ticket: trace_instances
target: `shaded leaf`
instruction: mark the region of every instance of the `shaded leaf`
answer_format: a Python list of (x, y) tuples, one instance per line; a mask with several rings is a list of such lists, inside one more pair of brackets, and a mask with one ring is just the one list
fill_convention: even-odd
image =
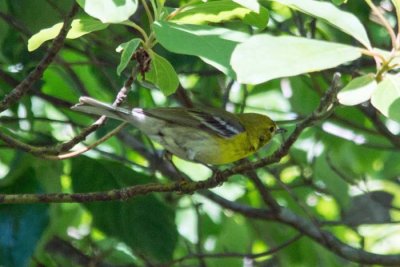
[(356, 16), (348, 12), (342, 11), (337, 7), (330, 3), (321, 1), (307, 0), (272, 0), (282, 4), (287, 5), (291, 7), (299, 10), (309, 15), (323, 20), (335, 27), (348, 34), (353, 37), (366, 47), (370, 49), (371, 45), (367, 33), (363, 25)]
[[(48, 224), (49, 217), (48, 212), (48, 205), (42, 204), (34, 205), (0, 205), (0, 266), (28, 266), (30, 259), (36, 248), (38, 242)], [(13, 194), (33, 193), (32, 192), (38, 193), (42, 192), (40, 186), (36, 180), (35, 172), (31, 167), (24, 171), (12, 185), (0, 189), (0, 193)]]
[(136, 12), (138, 5), (138, 0), (104, 0), (100, 1), (96, 0), (77, 0), (78, 4), (84, 9), (87, 14), (98, 19), (104, 23), (119, 23), (128, 20), (130, 16)]
[(360, 195), (356, 196), (351, 199), (351, 205), (342, 215), (343, 222), (347, 224), (352, 226), (356, 226), (364, 224), (371, 224), (388, 223), (391, 221), (390, 210), (394, 196), (390, 193), (383, 191), (373, 191)]
[(128, 42), (121, 44), (120, 46), (123, 50), (121, 55), (121, 59), (119, 64), (117, 68), (117, 73), (119, 76), (122, 72), (128, 65), (132, 58), (132, 57), (139, 45), (141, 40), (137, 38), (136, 38), (134, 39), (133, 39)]
[(244, 34), (244, 33), (223, 28), (214, 27), (203, 25), (180, 25), (173, 23), (157, 21), (152, 25), (160, 44), (168, 50), (175, 53), (181, 54), (198, 56), (204, 61), (226, 74), (234, 78), (234, 73), (231, 67), (229, 60), (236, 45), (246, 39), (248, 35)]
[(285, 36), (277, 37), (265, 34), (252, 36), (246, 41), (238, 45), (233, 52), (231, 60), (231, 64), (237, 75), (238, 81), (242, 83), (257, 84), (281, 77), (294, 76), (299, 74), (332, 68), (349, 61), (355, 60), (361, 56), (361, 51), (357, 48), (340, 44), (329, 42), (313, 40), (305, 38)]
[(377, 87), (377, 83), (375, 80), (375, 74), (368, 74), (360, 77), (358, 77), (352, 80), (340, 91), (338, 95), (338, 99), (341, 104), (350, 106), (359, 104), (369, 100), (372, 94)]
[[(86, 17), (88, 18), (82, 18), (73, 20), (71, 27), (66, 37), (68, 39), (75, 39), (87, 34), (91, 32), (98, 31), (107, 28), (108, 24), (103, 23), (98, 20), (92, 18)], [(46, 41), (54, 39), (59, 33), (62, 27), (63, 23), (58, 23), (49, 28), (43, 29), (37, 33), (32, 36), (28, 41), (28, 51), (33, 51), (40, 47)]]
[(175, 92), (179, 84), (178, 76), (172, 65), (164, 58), (153, 52), (150, 53), (151, 61), (150, 71), (146, 73), (146, 80), (151, 82), (167, 96)]
[[(92, 213), (94, 225), (108, 235), (115, 237), (124, 242), (133, 249), (133, 251), (142, 255), (147, 255), (161, 262), (171, 260), (177, 239), (177, 232), (174, 220), (174, 212), (158, 199), (152, 195), (148, 195), (134, 198), (123, 202), (115, 202), (85, 203), (84, 206)], [(151, 178), (143, 174), (134, 171), (116, 162), (104, 160), (94, 160), (83, 156), (72, 160), (72, 170), (71, 175), (74, 191), (79, 192), (87, 192), (102, 191), (151, 182)]]
[(221, 1), (215, 1), (202, 3), (188, 7), (181, 12), (174, 16), (173, 21), (175, 22), (187, 24), (196, 24), (219, 23), (232, 20), (239, 19), (243, 20), (244, 23), (263, 29), (267, 26), (269, 16), (268, 11), (264, 7), (258, 8), (259, 11), (255, 12), (248, 8), (241, 6), (241, 5), (230, 0), (223, 0)]
[(315, 175), (316, 179), (323, 182), (328, 190), (340, 205), (342, 207), (348, 207), (350, 201), (350, 197), (347, 191), (349, 186), (332, 168), (329, 164), (327, 160), (327, 154), (321, 154), (316, 158), (315, 165)]
[(400, 77), (391, 75), (387, 75), (382, 82), (379, 83), (371, 98), (371, 102), (374, 107), (378, 109), (381, 113), (387, 117), (400, 122)]

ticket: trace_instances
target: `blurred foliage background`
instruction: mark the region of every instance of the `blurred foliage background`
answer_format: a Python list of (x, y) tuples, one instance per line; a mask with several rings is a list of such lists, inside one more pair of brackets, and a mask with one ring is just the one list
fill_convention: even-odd
[[(363, 266), (338, 255), (316, 240), (292, 226), (275, 219), (256, 219), (227, 208), (208, 194), (196, 193), (190, 195), (168, 192), (136, 197), (126, 201), (85, 203), (21, 204), (4, 204), (0, 206), (0, 266)], [(400, 197), (399, 175), (400, 171), (400, 123), (383, 116), (367, 102), (354, 106), (338, 106), (333, 114), (304, 131), (281, 162), (255, 170), (257, 178), (279, 204), (321, 229), (329, 232), (348, 246), (382, 255), (400, 253)], [(83, 94), (111, 103), (129, 76), (133, 63), (119, 76), (116, 71), (121, 55), (115, 51), (120, 44), (141, 36), (133, 28), (119, 24), (111, 24), (106, 28), (66, 42), (49, 67), (26, 95), (0, 115), (0, 131), (24, 143), (34, 146), (53, 146), (70, 140), (96, 118), (69, 110)], [(364, 57), (332, 69), (268, 81), (257, 85), (243, 85), (196, 57), (173, 53), (157, 44), (153, 50), (168, 60), (178, 74), (180, 85), (170, 97), (139, 79), (133, 83), (124, 106), (146, 108), (168, 106), (220, 107), (232, 112), (255, 112), (268, 115), (289, 131), (287, 135), (279, 136), (249, 160), (256, 161), (272, 154), (295, 128), (296, 123), (313, 112), (330, 83), (334, 72), (341, 72), (341, 84), (346, 84), (353, 78), (376, 70), (374, 59)], [(212, 169), (173, 157), (178, 173), (163, 155), (162, 147), (154, 143), (132, 126), (128, 126), (113, 137), (82, 155), (67, 160), (48, 160), (11, 146), (4, 141), (0, 143), (0, 190), (1, 194), (94, 192), (153, 182), (164, 183), (178, 179), (180, 171), (195, 181), (206, 180), (212, 173)], [(46, 54), (48, 43), (33, 52), (27, 50), (28, 39), (34, 34), (63, 20), (73, 4), (73, 0), (1, 0), (0, 5), (0, 94), (1, 100), (32, 71)], [(352, 38), (326, 23), (273, 1), (262, 1), (262, 5), (269, 11), (269, 26), (257, 33), (267, 32), (274, 35), (295, 35), (357, 46)], [(222, 185), (210, 190), (217, 196), (227, 201), (229, 205), (237, 204), (260, 209), (266, 209), (259, 187), (246, 175), (236, 174)], [(332, 1), (338, 7), (355, 15), (363, 24), (374, 47), (391, 51), (390, 38), (385, 28), (378, 24), (367, 4), (362, 1)], [(116, 121), (110, 120), (74, 148), (78, 149), (101, 138), (118, 125)], [(252, 34), (255, 28), (235, 19), (219, 23), (218, 26)], [(389, 0), (375, 1), (393, 27), (397, 22), (394, 7)], [(144, 7), (141, 3), (131, 19), (149, 33), (150, 28)], [(183, 1), (166, 1), (169, 11), (187, 4)], [(286, 247), (275, 249), (289, 241)], [(219, 169), (233, 168), (230, 164)]]

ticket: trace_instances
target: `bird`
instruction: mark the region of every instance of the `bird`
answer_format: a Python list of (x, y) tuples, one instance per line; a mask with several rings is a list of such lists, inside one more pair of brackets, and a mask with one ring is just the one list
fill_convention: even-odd
[(220, 165), (234, 162), (250, 156), (269, 142), (276, 133), (281, 132), (276, 123), (268, 116), (256, 113), (250, 113), (234, 114), (221, 109), (213, 108), (207, 108), (163, 107), (147, 109), (138, 108), (128, 109), (114, 106), (86, 96), (80, 98), (78, 103), (71, 108), (76, 111), (98, 115), (104, 115), (111, 118), (128, 122), (136, 127), (153, 140), (161, 145), (169, 152), (183, 159), (208, 165)]

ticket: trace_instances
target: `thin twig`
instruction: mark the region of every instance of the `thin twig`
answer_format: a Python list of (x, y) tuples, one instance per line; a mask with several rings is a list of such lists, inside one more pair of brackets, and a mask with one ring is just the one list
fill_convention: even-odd
[(360, 106), (360, 110), (371, 120), (374, 126), (377, 130), (380, 133), (392, 143), (395, 147), (400, 148), (400, 136), (398, 136), (392, 133), (380, 119), (375, 108), (371, 105), (367, 105), (369, 106)]
[[(255, 170), (251, 170), (246, 173), (247, 175), (253, 183), (260, 194), (265, 204), (270, 208), (272, 212), (274, 212), (278, 213), (280, 209), (280, 207), (276, 200), (275, 200), (266, 187), (259, 178)], [(249, 163), (248, 159), (241, 162), (245, 162)]]
[(53, 160), (62, 160), (78, 156), (94, 148), (103, 143), (110, 138), (118, 133), (127, 123), (128, 122), (124, 122), (120, 124), (120, 125), (92, 144), (85, 147), (76, 151), (71, 152), (59, 155), (41, 155), (42, 158)]
[(382, 13), (375, 5), (371, 0), (365, 0), (368, 5), (369, 5), (371, 9), (376, 15), (379, 19), (382, 24), (385, 28), (390, 36), (392, 44), (392, 48), (397, 50), (396, 35), (393, 29), (388, 21), (383, 15)]
[(175, 260), (169, 264), (174, 264), (182, 262), (188, 260), (198, 258), (219, 258), (217, 259), (226, 258), (241, 258), (256, 259), (262, 257), (263, 257), (274, 254), (278, 252), (292, 244), (300, 239), (300, 238), (304, 236), (301, 234), (297, 234), (297, 235), (283, 243), (264, 252), (252, 254), (252, 253), (227, 252), (219, 253), (213, 253), (191, 254)]

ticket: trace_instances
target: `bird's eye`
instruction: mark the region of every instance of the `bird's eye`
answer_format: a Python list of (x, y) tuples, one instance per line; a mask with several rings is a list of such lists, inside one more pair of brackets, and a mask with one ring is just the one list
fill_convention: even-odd
[(259, 137), (259, 140), (262, 144), (265, 140), (265, 137), (266, 136), (262, 135)]
[(275, 130), (275, 127), (273, 126), (272, 125), (269, 129), (269, 130), (272, 134)]

